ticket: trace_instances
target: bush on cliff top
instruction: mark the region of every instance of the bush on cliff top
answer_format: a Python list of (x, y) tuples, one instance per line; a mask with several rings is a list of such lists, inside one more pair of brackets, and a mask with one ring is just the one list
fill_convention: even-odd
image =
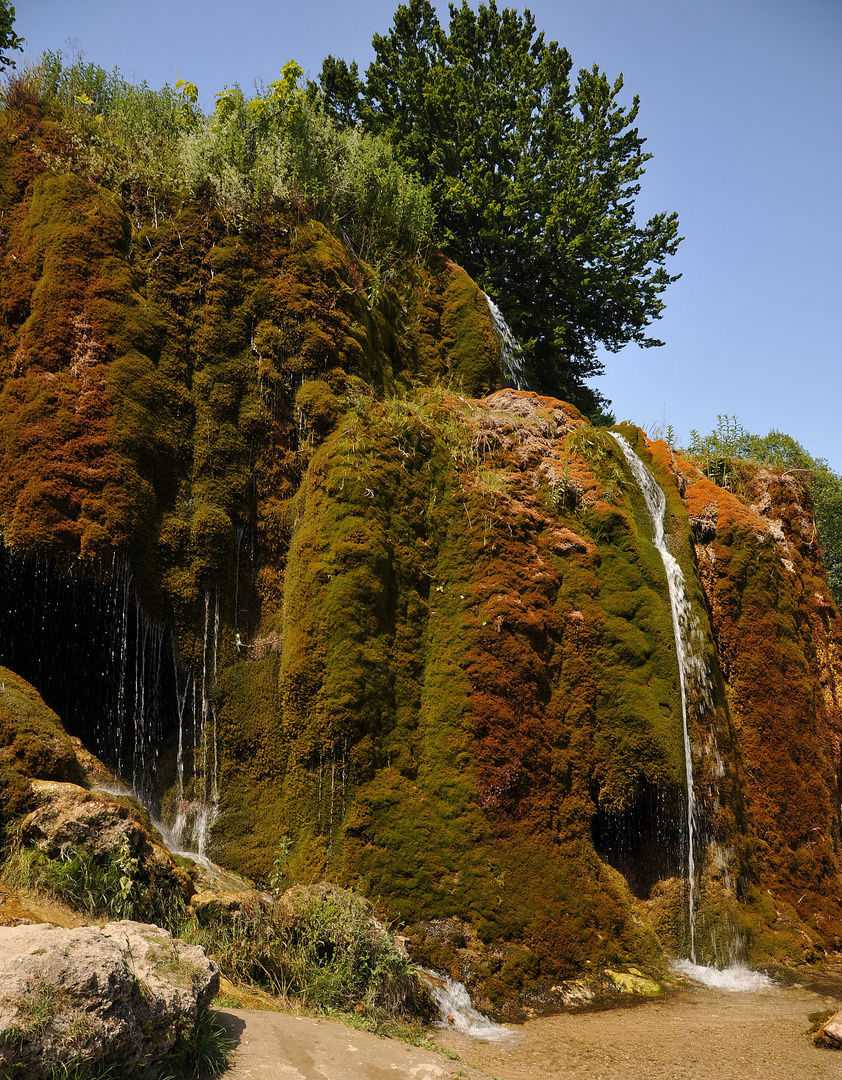
[(750, 433), (739, 423), (737, 417), (719, 414), (715, 431), (703, 436), (696, 430), (691, 431), (691, 444), (688, 453), (697, 459), (707, 477), (722, 486), (740, 488), (735, 464), (742, 460), (759, 464), (775, 466), (794, 471), (807, 485), (813, 500), (816, 526), (823, 549), (823, 558), (828, 576), (828, 583), (838, 606), (842, 607), (842, 475), (832, 469), (826, 459), (813, 457), (791, 436), (773, 428), (765, 437)]
[[(76, 136), (71, 156), (97, 183), (115, 189), (130, 189), (156, 223), (188, 193), (213, 200), (231, 225), (242, 226), (256, 211), (293, 206), (331, 226), (360, 258), (387, 269), (425, 242), (433, 223), (428, 190), (400, 167), (387, 140), (355, 131), (340, 131), (317, 101), (307, 98), (295, 88), (296, 64), (285, 81), (271, 84), (268, 93), (248, 98), (238, 86), (222, 91), (214, 114), (207, 117), (195, 103), (195, 89), (188, 84), (156, 90), (126, 81), (116, 68), (110, 72), (80, 59), (67, 65), (59, 53), (46, 51), (37, 65), (11, 83), (12, 97), (25, 87), (49, 106)], [(66, 168), (69, 163), (56, 158), (51, 164)]]

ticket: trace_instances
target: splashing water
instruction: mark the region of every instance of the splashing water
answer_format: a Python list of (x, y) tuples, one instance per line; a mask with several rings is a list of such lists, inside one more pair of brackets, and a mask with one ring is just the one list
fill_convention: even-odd
[(210, 831), (218, 816), (218, 804), (196, 799), (178, 799), (175, 809), (175, 818), (171, 826), (155, 821), (164, 838), (169, 849), (175, 854), (194, 856), (205, 858)]
[(712, 988), (733, 992), (746, 992), (757, 993), (770, 992), (778, 985), (767, 975), (753, 971), (742, 965), (735, 965), (722, 969), (703, 966), (688, 960), (676, 961), (672, 966), (673, 971), (697, 982)]
[(499, 308), (489, 296), (485, 295), (500, 345), (502, 364), (506, 382), (518, 390), (528, 389), (524, 368), (524, 357), (522, 348)]
[(514, 1032), (510, 1029), (494, 1022), (474, 1008), (467, 990), (463, 984), (429, 970), (417, 968), (417, 973), (428, 988), (440, 1012), (441, 1018), (438, 1022), (440, 1026), (456, 1030), (462, 1034), (488, 1042), (502, 1042), (514, 1038)]
[(688, 702), (693, 692), (696, 707), (700, 712), (713, 709), (710, 676), (701, 654), (701, 632), (686, 595), (683, 573), (677, 561), (666, 547), (664, 525), (666, 502), (664, 493), (651, 473), (621, 434), (612, 433), (627, 460), (644, 497), (654, 529), (653, 541), (662, 558), (667, 578), (679, 671), (687, 792), (688, 874), (690, 943), (691, 961), (696, 964), (695, 942), (698, 883), (696, 878), (695, 855), (696, 835), (698, 831), (697, 803), (694, 790), (691, 747), (688, 724)]

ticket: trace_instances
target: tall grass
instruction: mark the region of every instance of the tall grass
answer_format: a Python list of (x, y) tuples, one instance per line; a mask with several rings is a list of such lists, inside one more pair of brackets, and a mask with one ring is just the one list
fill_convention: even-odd
[(57, 857), (51, 857), (34, 845), (25, 845), (15, 838), (10, 845), (2, 870), (2, 880), (12, 887), (28, 889), (54, 897), (76, 910), (94, 916), (156, 923), (171, 930), (181, 925), (187, 915), (187, 906), (177, 886), (150, 860), (142, 862), (133, 856), (127, 842), (105, 853), (94, 853), (83, 848), (65, 846)]
[(218, 961), (223, 972), (234, 981), (248, 983), (285, 997), (294, 997), (308, 1007), (354, 1013), (376, 1020), (426, 1016), (431, 1008), (407, 958), (397, 950), (388, 931), (374, 920), (372, 907), (362, 898), (346, 890), (323, 885), (312, 888), (298, 887), (287, 892), (277, 905), (255, 904), (216, 916), (202, 913), (185, 926), (182, 937), (201, 946)]
[(426, 244), (434, 220), (428, 190), (398, 164), (388, 141), (353, 129), (339, 130), (323, 109), (318, 93), (305, 94), (295, 86), (296, 64), (285, 66), (284, 79), (270, 85), (268, 92), (249, 97), (237, 86), (219, 93), (216, 111), (207, 116), (195, 102), (195, 89), (187, 84), (154, 90), (145, 83), (132, 84), (115, 69), (110, 72), (80, 59), (67, 64), (58, 52), (45, 52), (37, 65), (13, 77), (41, 99), (75, 135), (74, 162), (54, 162), (55, 167), (83, 168), (103, 185), (144, 195), (151, 218), (174, 212), (185, 195), (212, 200), (233, 229), (245, 228), (260, 213), (290, 207), (316, 217), (343, 238), (356, 256), (386, 270)]

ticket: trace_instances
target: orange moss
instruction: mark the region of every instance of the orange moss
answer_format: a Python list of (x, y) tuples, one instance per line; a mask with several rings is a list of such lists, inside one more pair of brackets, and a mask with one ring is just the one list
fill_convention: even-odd
[[(0, 279), (0, 523), (5, 543), (57, 557), (81, 556), (95, 573), (115, 550), (127, 554), (144, 609), (176, 632), (179, 656), (196, 668), (208, 659), (205, 632), (219, 607), (217, 712), (222, 796), (215, 851), (233, 865), (265, 880), (282, 838), (292, 874), (328, 873), (379, 898), (392, 917), (410, 920), (471, 916), (484, 943), (519, 942), (529, 959), (500, 979), (501, 992), (597, 964), (656, 955), (651, 929), (639, 926), (621, 873), (677, 944), (684, 763), (678, 671), (663, 565), (650, 540), (651, 522), (617, 445), (568, 405), (531, 393), (499, 389), (481, 402), (469, 398), (500, 386), (499, 355), (485, 299), (467, 274), (435, 252), (384, 282), (324, 226), (291, 211), (258, 216), (234, 235), (207, 202), (189, 199), (151, 221), (131, 190), (122, 200), (69, 171), (43, 172), (41, 151), (62, 141), (57, 128), (30, 103), (3, 113), (0, 152), (3, 275)], [(760, 941), (777, 916), (760, 902), (766, 887), (808, 915), (816, 941), (839, 913), (838, 792), (842, 631), (821, 575), (808, 502), (796, 485), (772, 473), (745, 472), (746, 498), (718, 488), (668, 448), (625, 429), (666, 490), (668, 535), (705, 637), (705, 657), (717, 683), (707, 729), (691, 718), (692, 742), (718, 751), (699, 754), (697, 782), (705, 839), (731, 845), (746, 922)]]

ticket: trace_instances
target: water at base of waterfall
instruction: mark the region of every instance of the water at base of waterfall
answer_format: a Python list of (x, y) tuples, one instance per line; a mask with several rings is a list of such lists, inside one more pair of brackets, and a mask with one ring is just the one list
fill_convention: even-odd
[(722, 969), (700, 965), (688, 960), (680, 960), (671, 964), (671, 970), (675, 973), (714, 989), (736, 992), (762, 993), (774, 989), (777, 985), (769, 976), (752, 970), (742, 965), (735, 965)]
[(487, 1042), (502, 1042), (512, 1040), (516, 1034), (509, 1028), (494, 1022), (474, 1008), (467, 990), (463, 984), (432, 971), (418, 968), (417, 972), (429, 990), (432, 997), (440, 1012), (438, 1026), (457, 1031), (462, 1034)]
[(177, 802), (175, 820), (169, 828), (162, 823), (155, 822), (172, 853), (194, 857), (204, 858), (206, 854), (208, 837), (218, 814), (218, 804), (182, 799)]

